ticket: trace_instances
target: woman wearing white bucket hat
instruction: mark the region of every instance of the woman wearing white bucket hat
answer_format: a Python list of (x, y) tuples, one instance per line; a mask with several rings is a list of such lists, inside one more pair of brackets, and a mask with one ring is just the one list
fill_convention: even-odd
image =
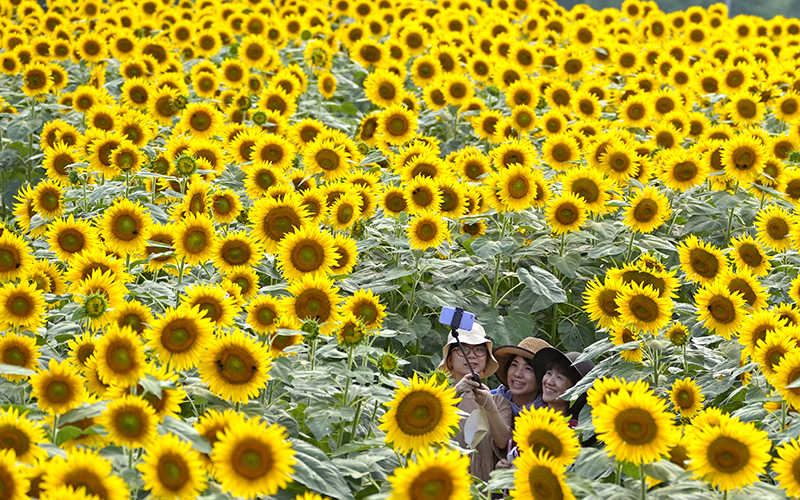
[(506, 456), (505, 449), (511, 436), (512, 411), (509, 401), (501, 396), (491, 393), (486, 385), (472, 380), (472, 372), (477, 372), (482, 379), (493, 374), (499, 366), (492, 353), (492, 342), (486, 336), (482, 326), (476, 323), (470, 331), (458, 329), (458, 335), (467, 357), (457, 348), (456, 340), (451, 334), (443, 349), (443, 359), (438, 368), (446, 372), (454, 379), (457, 395), (463, 399), (456, 407), (470, 415), (470, 419), (463, 419), (460, 423), (461, 431), (454, 437), (460, 446), (474, 449), (478, 452), (471, 455), (470, 473), (484, 481), (489, 480), (489, 475), (501, 458)]

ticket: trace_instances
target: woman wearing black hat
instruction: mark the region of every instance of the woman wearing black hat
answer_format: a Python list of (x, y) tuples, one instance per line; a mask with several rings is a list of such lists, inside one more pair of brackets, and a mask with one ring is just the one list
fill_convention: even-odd
[(577, 425), (579, 415), (586, 402), (585, 394), (580, 396), (570, 407), (570, 402), (560, 398), (568, 389), (572, 387), (588, 373), (595, 365), (588, 360), (575, 363), (581, 353), (577, 352), (563, 353), (557, 349), (550, 347), (539, 350), (534, 357), (534, 367), (537, 381), (542, 389), (542, 398), (546, 406), (570, 416), (570, 427)]

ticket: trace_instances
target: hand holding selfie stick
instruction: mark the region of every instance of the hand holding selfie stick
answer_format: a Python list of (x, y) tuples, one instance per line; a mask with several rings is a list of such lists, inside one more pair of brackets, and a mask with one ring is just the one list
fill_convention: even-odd
[[(442, 314), (440, 318), (440, 322), (449, 325), (451, 329), (451, 334), (456, 342), (456, 348), (460, 351), (462, 356), (465, 360), (472, 374), (472, 380), (480, 384), (481, 382), (479, 375), (472, 369), (472, 366), (467, 358), (467, 354), (461, 343), (459, 338), (458, 329), (462, 327), (461, 323), (464, 316), (464, 309), (457, 307), (453, 309), (449, 308), (443, 308)], [(449, 323), (443, 320), (450, 311), (452, 311), (452, 318)], [(472, 330), (472, 321), (469, 321), (469, 328), (462, 328), (468, 330)], [(474, 320), (474, 315), (472, 315), (472, 320)]]

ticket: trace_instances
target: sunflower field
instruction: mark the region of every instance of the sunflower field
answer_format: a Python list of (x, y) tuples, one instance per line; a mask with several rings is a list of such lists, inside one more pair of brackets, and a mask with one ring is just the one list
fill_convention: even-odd
[[(1, 0), (0, 5), (0, 489), (0, 500), (166, 500), (260, 498), (287, 500), (447, 500), (511, 498), (763, 499), (800, 497), (800, 160), (800, 20), (729, 16), (724, 4), (664, 14), (653, 1), (625, 0), (620, 9), (563, 8), (543, 0), (335, 0), (327, 2), (248, 0), (77, 0)], [(473, 311), (497, 347), (535, 335), (596, 365), (566, 396), (589, 399), (574, 430), (553, 410), (522, 412), (513, 433), (522, 453), (511, 469), (494, 471), (488, 483), (469, 476), (470, 453), (451, 440), (461, 419), (455, 391), (438, 366), (448, 330), (437, 321), (443, 305)]]

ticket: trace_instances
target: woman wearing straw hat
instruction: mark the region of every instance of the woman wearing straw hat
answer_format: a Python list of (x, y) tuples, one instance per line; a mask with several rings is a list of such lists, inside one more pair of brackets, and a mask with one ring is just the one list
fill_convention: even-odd
[(505, 449), (511, 436), (512, 411), (509, 401), (501, 396), (491, 393), (486, 385), (472, 380), (472, 372), (477, 372), (482, 379), (494, 374), (499, 366), (492, 353), (492, 342), (486, 336), (482, 326), (475, 323), (470, 331), (458, 329), (459, 337), (467, 357), (456, 346), (456, 340), (451, 334), (443, 350), (443, 359), (438, 369), (446, 372), (454, 379), (457, 395), (462, 398), (457, 407), (470, 415), (469, 419), (463, 419), (460, 423), (461, 431), (454, 437), (461, 447), (474, 449), (478, 452), (471, 455), (470, 474), (484, 481), (488, 481), (491, 472), (500, 458), (506, 456)]
[(495, 350), (494, 354), (500, 366), (495, 374), (502, 384), (494, 392), (509, 400), (514, 418), (525, 408), (539, 408), (545, 405), (541, 397), (541, 388), (536, 379), (533, 361), (534, 355), (543, 348), (552, 346), (545, 341), (535, 337), (527, 337), (515, 345), (508, 345), (502, 346)]
[(539, 350), (534, 357), (535, 374), (537, 381), (542, 389), (542, 399), (547, 406), (570, 417), (570, 427), (577, 425), (579, 415), (586, 402), (585, 394), (581, 395), (570, 407), (570, 402), (561, 399), (562, 395), (593, 369), (594, 365), (589, 359), (575, 364), (581, 353), (577, 352), (564, 353), (557, 349), (550, 347)]

